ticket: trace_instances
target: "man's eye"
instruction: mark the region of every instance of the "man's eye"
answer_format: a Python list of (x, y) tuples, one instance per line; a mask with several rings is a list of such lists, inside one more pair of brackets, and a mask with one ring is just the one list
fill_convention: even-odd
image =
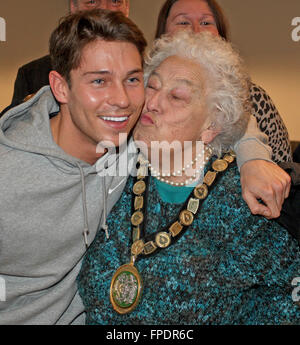
[(89, 0), (91, 1), (87, 1), (84, 3), (86, 7), (87, 10), (88, 8), (96, 6), (96, 1), (94, 0)]
[(140, 81), (141, 80), (137, 77), (132, 77), (127, 80), (131, 83), (135, 83)]
[(123, 0), (111, 0), (111, 3), (116, 6), (117, 5), (121, 5), (123, 2)]
[(95, 79), (97, 80), (93, 80), (92, 83), (97, 85), (101, 85), (104, 84), (105, 81), (102, 79)]

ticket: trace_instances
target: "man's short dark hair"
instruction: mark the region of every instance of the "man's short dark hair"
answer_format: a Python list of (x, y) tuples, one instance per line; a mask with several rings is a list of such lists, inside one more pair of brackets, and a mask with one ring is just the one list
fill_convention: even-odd
[(105, 10), (96, 9), (89, 11), (83, 11), (68, 15), (62, 19), (59, 25), (54, 31), (50, 37), (49, 46), (52, 68), (65, 78), (69, 85), (71, 85), (70, 74), (71, 70), (78, 68), (81, 61), (82, 51), (87, 44), (99, 39), (110, 42), (114, 41), (121, 42), (126, 42), (134, 44), (138, 50), (143, 60), (145, 50), (147, 43), (140, 29), (128, 18), (120, 12), (116, 12)]

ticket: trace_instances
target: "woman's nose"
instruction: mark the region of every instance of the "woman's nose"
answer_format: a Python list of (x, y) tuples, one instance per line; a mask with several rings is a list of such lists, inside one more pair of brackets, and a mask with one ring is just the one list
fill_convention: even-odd
[(203, 28), (199, 22), (194, 22), (192, 28), (194, 33), (199, 33), (203, 31)]
[(146, 99), (145, 103), (148, 111), (150, 111), (154, 113), (159, 113), (160, 111), (160, 101), (159, 92), (154, 90), (151, 92), (147, 92), (146, 95)]

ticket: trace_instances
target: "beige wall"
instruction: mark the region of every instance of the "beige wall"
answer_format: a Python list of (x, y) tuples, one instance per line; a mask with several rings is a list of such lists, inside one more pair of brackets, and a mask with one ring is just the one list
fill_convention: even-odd
[(254, 82), (265, 88), (273, 100), (281, 115), (289, 131), (291, 140), (300, 140), (300, 41), (296, 42), (292, 40), (292, 32), (296, 27), (291, 25), (293, 18), (300, 17), (300, 0), (256, 0), (247, 1), (225, 0), (219, 0), (224, 7), (227, 15), (230, 19), (232, 36), (232, 40), (239, 48), (247, 64), (251, 76)]
[(6, 42), (0, 42), (0, 109), (5, 108), (11, 101), (14, 83), (18, 67), (32, 60), (47, 54), (48, 50), (48, 39), (52, 31), (57, 25), (59, 18), (63, 15), (68, 12), (68, 0), (25, 0), (8, 1), (0, 0), (0, 17), (4, 18), (6, 22)]
[[(291, 35), (294, 28), (291, 24), (293, 18), (300, 17), (300, 0), (253, 0), (249, 1), (231, 0), (219, 0), (230, 22), (232, 40), (239, 49), (244, 58), (254, 82), (265, 88), (275, 103), (288, 128), (291, 140), (300, 140), (300, 41), (294, 42)], [(17, 0), (13, 2), (0, 1), (0, 16), (6, 20), (6, 42), (0, 42), (0, 110), (9, 104), (11, 100), (16, 73), (19, 66), (33, 59), (46, 54), (48, 37), (62, 15), (68, 12), (68, 0)], [(154, 35), (156, 18), (163, 0), (131, 0), (131, 6), (130, 17), (140, 26), (150, 43)]]

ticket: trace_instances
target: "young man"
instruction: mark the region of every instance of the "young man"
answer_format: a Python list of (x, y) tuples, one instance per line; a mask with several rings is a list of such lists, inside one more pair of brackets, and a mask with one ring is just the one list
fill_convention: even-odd
[[(15, 82), (13, 95), (11, 104), (0, 113), (0, 117), (9, 109), (21, 103), (34, 94), (42, 87), (49, 84), (49, 72), (52, 70), (51, 66), (50, 55), (45, 56), (32, 61), (24, 65), (19, 68)], [(93, 1), (81, 0), (70, 0), (70, 12), (75, 13), (78, 11), (96, 9), (105, 9), (113, 11), (122, 11), (128, 18), (129, 12), (129, 0), (97, 0)]]
[(116, 146), (120, 145), (119, 133), (129, 133), (139, 116), (144, 100), (142, 61), (146, 42), (140, 30), (128, 19), (118, 12), (96, 10), (69, 15), (53, 33), (50, 40), (50, 53), (54, 69), (50, 74), (50, 87), (46, 86), (27, 102), (13, 109), (0, 120), (0, 162), (1, 166), (0, 183), (0, 276), (6, 287), (6, 301), (0, 301), (0, 324), (58, 324), (83, 323), (83, 307), (77, 293), (76, 278), (87, 247), (101, 228), (107, 214), (120, 195), (126, 179), (122, 177), (100, 176), (112, 163), (111, 154), (97, 153), (97, 144), (107, 140)]

